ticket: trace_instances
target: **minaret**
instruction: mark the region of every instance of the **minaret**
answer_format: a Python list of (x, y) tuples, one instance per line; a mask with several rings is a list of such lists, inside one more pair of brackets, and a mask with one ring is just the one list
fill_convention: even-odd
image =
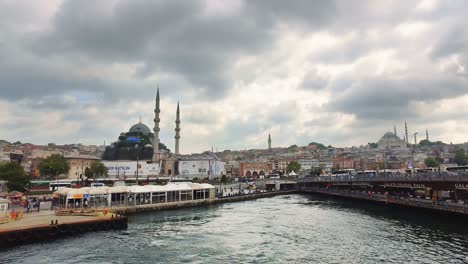
[(396, 124), (395, 126), (394, 124), (394, 133), (396, 137), (397, 135)]
[(269, 133), (268, 140), (268, 148), (271, 152), (271, 136)]
[(426, 139), (429, 143), (429, 137), (428, 130), (426, 127)]
[(154, 162), (158, 162), (160, 161), (159, 144), (159, 133), (160, 129), (159, 126), (160, 120), (159, 116), (160, 112), (160, 106), (159, 87), (159, 83), (158, 85), (156, 97), (155, 108), (154, 112), (155, 114), (154, 123), (155, 123), (153, 131), (154, 131), (154, 140), (153, 145), (154, 143), (153, 150), (153, 156), (152, 161)]
[(180, 116), (179, 101), (177, 104), (176, 117), (176, 119), (175, 124), (176, 122), (175, 135), (175, 154), (178, 155), (179, 153), (179, 149), (180, 131)]
[(410, 143), (408, 135), (408, 130), (406, 120), (405, 122), (405, 131), (406, 139), (406, 143)]

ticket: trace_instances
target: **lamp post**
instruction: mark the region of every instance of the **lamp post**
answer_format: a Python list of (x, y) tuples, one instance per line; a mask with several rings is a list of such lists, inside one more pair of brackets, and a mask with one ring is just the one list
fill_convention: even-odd
[(414, 156), (416, 145), (416, 141), (417, 143), (416, 137), (418, 133), (419, 132), (415, 132), (413, 135), (415, 142), (415, 144), (412, 149), (411, 154), (412, 170), (411, 169), (412, 175), (413, 177), (415, 172), (414, 167), (415, 167), (414, 160)]
[[(139, 181), (138, 183), (139, 171), (139, 143), (140, 139), (139, 137), (140, 129), (142, 128), (138, 127), (137, 130), (138, 131), (137, 134), (137, 144), (135, 145), (136, 151), (137, 164), (136, 173), (136, 185), (138, 185)], [(140, 124), (141, 122), (141, 116), (140, 118)]]
[(139, 173), (139, 150), (138, 145), (139, 147), (138, 143), (135, 145), (136, 151), (137, 164), (136, 169), (136, 185), (138, 185)]

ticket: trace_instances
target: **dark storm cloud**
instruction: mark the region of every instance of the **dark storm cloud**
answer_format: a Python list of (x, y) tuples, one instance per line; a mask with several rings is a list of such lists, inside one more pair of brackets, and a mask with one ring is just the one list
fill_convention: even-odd
[(274, 41), (273, 37), (274, 29), (279, 22), (290, 21), (307, 24), (310, 29), (323, 25), (333, 17), (334, 7), (333, 2), (329, 1), (319, 3), (308, 1), (296, 1), (288, 4), (282, 1), (247, 1), (245, 6), (236, 14), (223, 16), (204, 16), (204, 1), (117, 1), (113, 6), (95, 7), (95, 1), (65, 1), (54, 17), (51, 30), (47, 32), (39, 32), (30, 41), (29, 47), (39, 55), (64, 56), (83, 55), (93, 59), (110, 63), (142, 63), (134, 78), (144, 78), (152, 74), (161, 75), (168, 72), (176, 78), (184, 79), (205, 97), (217, 98), (222, 97), (227, 89), (231, 88), (233, 80), (230, 74), (231, 64), (239, 55), (252, 54), (267, 49)]
[(411, 116), (415, 116), (415, 109), (411, 108), (411, 102), (429, 102), (463, 95), (468, 93), (468, 83), (462, 79), (443, 79), (439, 80), (429, 79), (416, 79), (402, 80), (378, 79), (354, 83), (345, 90), (338, 94), (328, 105), (329, 110), (355, 114), (358, 118), (365, 119), (403, 119)]

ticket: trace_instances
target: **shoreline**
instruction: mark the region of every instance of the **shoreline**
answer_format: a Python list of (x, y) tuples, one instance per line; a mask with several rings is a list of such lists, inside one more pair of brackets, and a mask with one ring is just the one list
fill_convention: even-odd
[[(0, 225), (0, 248), (4, 249), (11, 248), (15, 246), (39, 242), (45, 242), (61, 238), (94, 231), (115, 230), (123, 230), (128, 228), (128, 220), (127, 216), (140, 213), (167, 210), (174, 210), (182, 208), (196, 207), (210, 205), (260, 199), (280, 195), (298, 193), (292, 190), (290, 191), (279, 191), (218, 198), (209, 200), (197, 200), (159, 204), (146, 205), (116, 208), (110, 208), (106, 215), (96, 216), (56, 216), (54, 212), (50, 211), (41, 215), (28, 215), (23, 219)], [(29, 220), (25, 223), (20, 223), (26, 219)]]

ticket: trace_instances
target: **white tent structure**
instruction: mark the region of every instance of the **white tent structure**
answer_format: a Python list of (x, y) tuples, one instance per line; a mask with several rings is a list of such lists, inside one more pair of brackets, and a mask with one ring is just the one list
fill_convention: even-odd
[(292, 170), (289, 174), (289, 176), (297, 176), (298, 174), (293, 171), (295, 170)]
[(184, 201), (214, 199), (215, 197), (215, 186), (208, 184), (202, 184), (185, 182), (183, 183), (171, 183), (162, 186), (158, 185), (131, 186), (101, 187), (85, 187), (77, 189), (65, 188), (55, 192), (54, 195), (59, 201), (59, 206), (63, 208), (82, 208), (87, 206), (92, 207), (133, 206)]

